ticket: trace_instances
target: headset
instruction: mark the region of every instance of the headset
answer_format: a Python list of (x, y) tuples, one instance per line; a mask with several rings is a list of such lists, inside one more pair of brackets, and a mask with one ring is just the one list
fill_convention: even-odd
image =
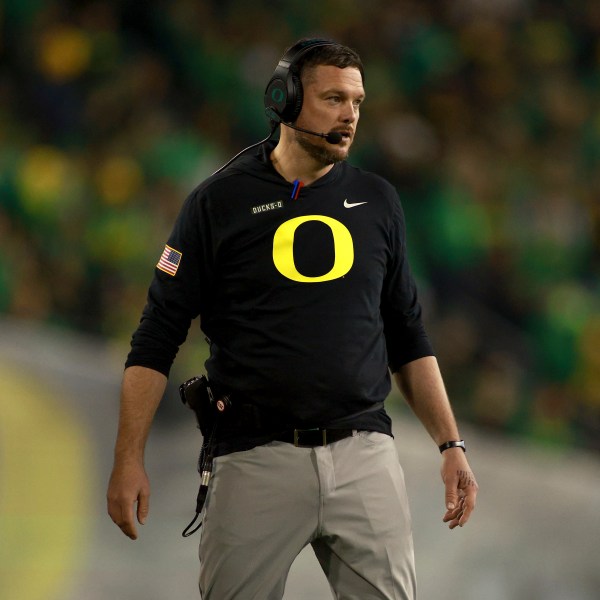
[(241, 155), (254, 148), (270, 140), (281, 123), (304, 132), (324, 138), (333, 145), (341, 142), (343, 136), (338, 132), (331, 132), (327, 134), (312, 132), (289, 125), (296, 120), (301, 112), (303, 97), (302, 85), (296, 66), (300, 58), (314, 48), (325, 46), (336, 45), (334, 41), (325, 39), (315, 38), (298, 42), (288, 50), (279, 62), (277, 67), (266, 88), (264, 98), (265, 111), (271, 122), (271, 131), (266, 138), (240, 151), (221, 167), (215, 171), (213, 175), (220, 173)]
[(313, 49), (318, 47), (336, 45), (334, 41), (325, 39), (315, 38), (298, 42), (288, 50), (279, 62), (277, 67), (266, 88), (264, 98), (264, 105), (268, 116), (272, 111), (280, 118), (275, 120), (286, 123), (291, 123), (295, 122), (301, 111), (303, 99), (303, 91), (300, 76), (296, 65), (301, 57)]

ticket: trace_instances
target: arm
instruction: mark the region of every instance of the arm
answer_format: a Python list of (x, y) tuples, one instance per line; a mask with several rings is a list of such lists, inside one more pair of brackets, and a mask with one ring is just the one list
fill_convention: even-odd
[(122, 383), (119, 424), (114, 456), (114, 464), (108, 487), (107, 496), (108, 513), (112, 519), (129, 538), (136, 540), (137, 536), (132, 506), (137, 502), (137, 518), (140, 524), (144, 524), (149, 510), (150, 485), (144, 467), (144, 450), (153, 418), (165, 390), (167, 379), (162, 373), (145, 367), (131, 366), (125, 370)]
[(202, 202), (201, 194), (196, 189), (187, 198), (180, 212), (167, 244), (179, 257), (179, 261), (162, 263), (164, 252), (156, 267), (141, 320), (133, 335), (122, 383), (119, 425), (115, 448), (114, 463), (107, 494), (108, 512), (112, 519), (129, 538), (136, 539), (137, 533), (134, 520), (133, 507), (137, 501), (137, 519), (142, 525), (148, 515), (150, 486), (144, 467), (144, 450), (153, 418), (165, 390), (170, 369), (180, 346), (185, 341), (192, 319), (200, 315), (204, 289), (210, 286), (211, 259), (207, 258), (210, 254), (210, 236), (203, 231), (200, 206)]
[[(410, 407), (438, 446), (448, 441), (460, 439), (456, 422), (444, 386), (436, 358), (432, 356), (427, 356), (404, 364), (394, 375), (397, 385)], [(450, 529), (454, 529), (457, 525), (463, 526), (468, 520), (475, 506), (478, 487), (462, 448), (450, 448), (442, 453), (441, 475), (445, 486), (445, 498), (447, 510), (443, 518), (443, 522), (449, 522)]]

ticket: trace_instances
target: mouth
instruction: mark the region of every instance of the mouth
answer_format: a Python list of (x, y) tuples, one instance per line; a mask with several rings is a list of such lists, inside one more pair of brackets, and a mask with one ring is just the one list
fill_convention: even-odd
[(353, 136), (352, 132), (348, 130), (333, 130), (337, 133), (341, 134), (343, 140), (351, 140)]

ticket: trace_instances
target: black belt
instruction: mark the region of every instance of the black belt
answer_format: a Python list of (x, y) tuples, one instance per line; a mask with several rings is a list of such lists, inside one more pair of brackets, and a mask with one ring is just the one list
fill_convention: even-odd
[(344, 439), (353, 435), (353, 429), (327, 429), (316, 428), (312, 429), (296, 429), (286, 431), (276, 437), (275, 440), (291, 443), (298, 447), (307, 447), (326, 446), (331, 443)]

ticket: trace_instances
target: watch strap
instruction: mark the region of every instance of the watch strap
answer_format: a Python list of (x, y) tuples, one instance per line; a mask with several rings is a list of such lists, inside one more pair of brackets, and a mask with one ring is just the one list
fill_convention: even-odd
[(464, 451), (462, 452), (466, 452), (466, 448), (464, 440), (461, 440), (457, 441), (448, 441), (440, 445), (439, 448), (440, 453), (442, 453), (446, 450), (450, 448), (459, 447)]

